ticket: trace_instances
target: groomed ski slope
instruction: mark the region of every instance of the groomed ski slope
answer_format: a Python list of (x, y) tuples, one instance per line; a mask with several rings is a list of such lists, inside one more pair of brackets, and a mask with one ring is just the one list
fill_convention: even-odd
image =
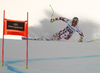
[(13, 40), (5, 39), (5, 64), (3, 69), (2, 66), (2, 52), (1, 54), (2, 48), (2, 40), (0, 40), (0, 73), (99, 73), (100, 71), (100, 42), (82, 43), (80, 43), (76, 41), (35, 41), (29, 40), (29, 68), (30, 69), (26, 70), (26, 45), (26, 41), (24, 40)]

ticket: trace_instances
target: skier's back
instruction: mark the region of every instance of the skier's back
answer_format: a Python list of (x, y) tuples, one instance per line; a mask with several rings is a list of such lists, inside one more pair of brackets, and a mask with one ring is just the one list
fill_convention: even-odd
[(70, 39), (71, 36), (77, 31), (79, 33), (80, 37), (79, 42), (82, 42), (82, 40), (84, 36), (81, 30), (78, 25), (77, 25), (79, 20), (77, 19), (79, 18), (75, 17), (71, 20), (66, 18), (61, 17), (57, 17), (59, 18), (51, 19), (51, 22), (58, 21), (56, 20), (61, 20), (67, 23), (67, 24), (66, 28), (65, 28), (54, 35), (54, 37), (58, 40), (62, 39), (63, 38), (67, 40)]

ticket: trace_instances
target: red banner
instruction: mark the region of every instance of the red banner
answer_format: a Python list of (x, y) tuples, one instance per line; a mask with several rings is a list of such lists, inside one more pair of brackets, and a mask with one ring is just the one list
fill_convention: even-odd
[(27, 21), (20, 21), (7, 19), (4, 19), (4, 27), (5, 25), (4, 30), (4, 35), (16, 35), (28, 37), (26, 35), (27, 28), (28, 29), (27, 25)]

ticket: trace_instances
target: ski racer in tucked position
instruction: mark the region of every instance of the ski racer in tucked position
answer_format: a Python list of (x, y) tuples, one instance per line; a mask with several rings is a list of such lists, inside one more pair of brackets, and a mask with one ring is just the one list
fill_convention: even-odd
[(69, 40), (73, 34), (77, 31), (79, 33), (80, 37), (81, 38), (77, 41), (82, 42), (84, 36), (81, 30), (78, 25), (77, 25), (79, 21), (77, 17), (75, 17), (71, 20), (66, 18), (60, 17), (57, 18), (53, 19), (50, 20), (51, 23), (58, 20), (61, 20), (67, 23), (67, 24), (66, 28), (65, 28), (54, 35), (53, 34), (54, 38), (57, 38), (55, 39), (59, 40), (63, 38), (67, 40)]

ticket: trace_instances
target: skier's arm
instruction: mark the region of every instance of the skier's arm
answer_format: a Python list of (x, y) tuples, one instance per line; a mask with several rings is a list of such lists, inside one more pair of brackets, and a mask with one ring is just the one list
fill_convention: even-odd
[(83, 41), (83, 37), (84, 37), (83, 33), (79, 33), (80, 37), (79, 42), (82, 42)]
[(65, 21), (66, 18), (60, 17), (54, 19), (59, 20)]
[(63, 17), (59, 17), (57, 18), (51, 19), (51, 23), (52, 22), (59, 20), (65, 21), (66, 22), (71, 20), (68, 19)]
[(80, 37), (79, 42), (82, 42), (84, 36), (82, 31), (78, 28), (76, 31), (79, 33)]

